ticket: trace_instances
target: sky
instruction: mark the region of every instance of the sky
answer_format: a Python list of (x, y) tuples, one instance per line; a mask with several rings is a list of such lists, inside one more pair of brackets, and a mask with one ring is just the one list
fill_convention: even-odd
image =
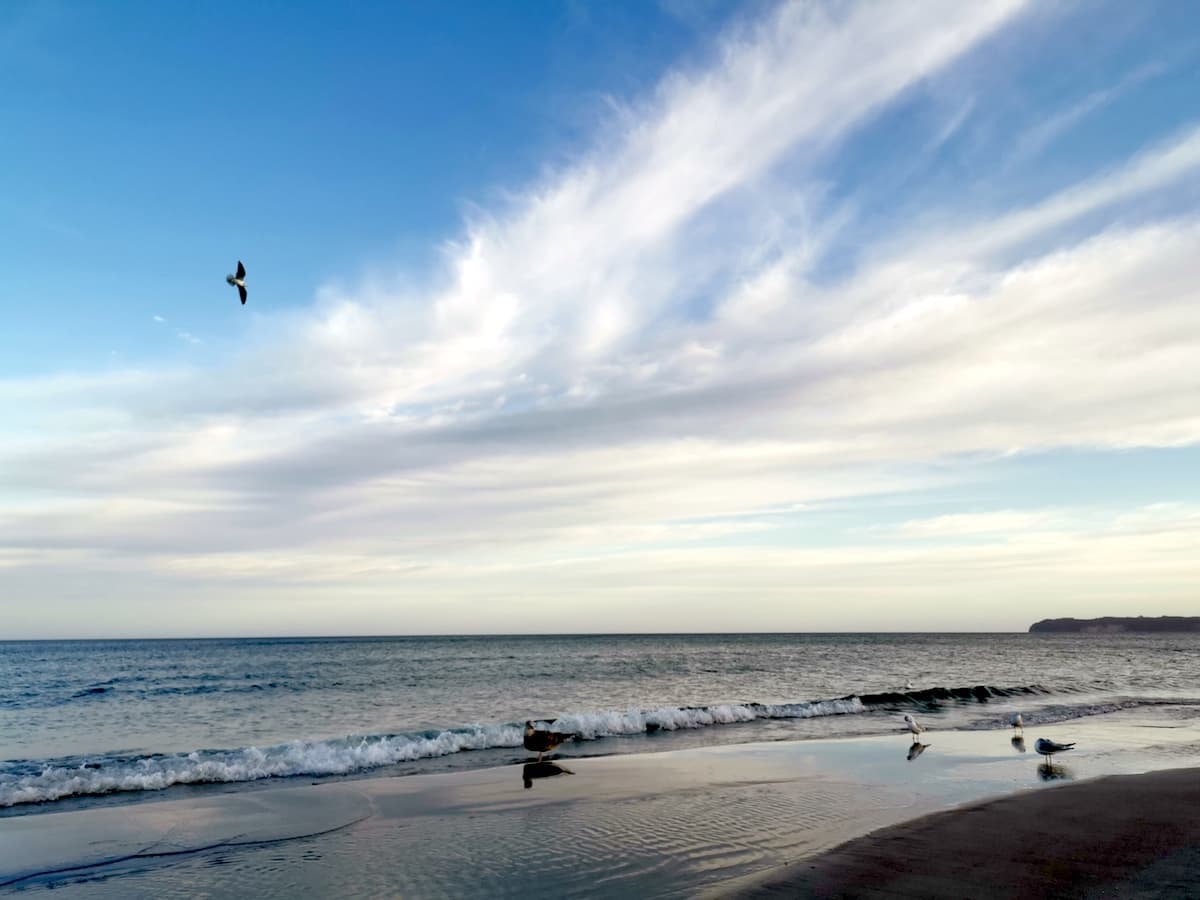
[[(422, 4), (65, 3), (18, 0), (0, 5), (0, 527), (0, 638), (712, 631), (1015, 631), (1045, 616), (1200, 614), (1200, 6), (1171, 2), (718, 3), (707, 0)], [(241, 259), (247, 268), (248, 305), (223, 280)]]

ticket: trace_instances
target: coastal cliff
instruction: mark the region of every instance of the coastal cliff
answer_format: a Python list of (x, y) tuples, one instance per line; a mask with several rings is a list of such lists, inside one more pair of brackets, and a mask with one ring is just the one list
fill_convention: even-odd
[(1200, 616), (1171, 616), (1149, 617), (1140, 616), (1136, 617), (1105, 617), (1090, 619), (1060, 618), (1056, 619), (1045, 619), (1032, 624), (1028, 629), (1030, 633), (1094, 633), (1098, 634), (1131, 633), (1200, 633)]

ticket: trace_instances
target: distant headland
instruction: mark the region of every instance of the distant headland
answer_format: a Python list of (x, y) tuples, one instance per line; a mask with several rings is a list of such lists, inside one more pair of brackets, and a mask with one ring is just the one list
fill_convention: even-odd
[(1077, 633), (1100, 634), (1125, 633), (1200, 633), (1200, 616), (1171, 616), (1149, 617), (1140, 616), (1136, 617), (1105, 617), (1090, 619), (1060, 618), (1056, 619), (1045, 619), (1032, 624), (1027, 630), (1031, 633)]

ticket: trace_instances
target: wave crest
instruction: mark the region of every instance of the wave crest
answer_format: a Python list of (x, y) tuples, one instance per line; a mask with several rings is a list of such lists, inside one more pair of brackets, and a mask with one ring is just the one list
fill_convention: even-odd
[[(177, 785), (246, 782), (280, 777), (345, 775), (469, 751), (522, 746), (523, 726), (516, 723), (468, 725), (444, 730), (349, 737), (319, 741), (293, 741), (264, 748), (252, 747), (130, 757), (73, 758), (31, 763), (0, 763), (0, 807), (49, 802), (70, 797), (165, 789)], [(929, 708), (944, 702), (976, 701), (1051, 692), (1039, 685), (999, 687), (981, 685), (972, 687), (938, 687), (906, 692), (867, 693), (834, 699), (788, 703), (757, 703), (576, 712), (542, 723), (585, 740), (744, 723), (762, 719), (801, 719), (880, 712), (906, 706)]]
[[(261, 749), (256, 747), (127, 758), (108, 758), (97, 761), (50, 762), (31, 771), (29, 766), (0, 765), (0, 807), (53, 801), (69, 797), (132, 791), (155, 791), (178, 785), (256, 781), (276, 777), (346, 775), (416, 760), (444, 756), (465, 751), (522, 747), (523, 726), (508, 723), (499, 725), (473, 725), (441, 731), (367, 736), (311, 742), (295, 741)], [(802, 718), (864, 712), (863, 704), (854, 697), (812, 703), (721, 705), (679, 708), (573, 713), (552, 721), (555, 730), (571, 732), (582, 740), (746, 722), (763, 718)]]

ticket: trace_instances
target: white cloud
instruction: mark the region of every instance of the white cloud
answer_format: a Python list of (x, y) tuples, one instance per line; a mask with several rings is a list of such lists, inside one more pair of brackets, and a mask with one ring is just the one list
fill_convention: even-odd
[[(418, 564), (373, 553), (276, 553), (251, 551), (153, 557), (148, 562), (116, 558), (88, 558), (79, 551), (44, 551), (9, 572), (16, 586), (24, 573), (59, 571), (64, 576), (44, 592), (47, 611), (72, 611), (77, 572), (119, 585), (129, 605), (111, 607), (104, 622), (91, 622), (89, 633), (109, 634), (114, 618), (137, 633), (224, 632), (213, 624), (213, 596), (236, 599), (222, 609), (229, 629), (252, 634), (278, 634), (283, 621), (291, 632), (335, 634), (426, 631), (507, 632), (541, 623), (546, 631), (592, 631), (768, 628), (798, 630), (1017, 629), (1047, 615), (1157, 614), (1190, 611), (1200, 567), (1200, 520), (1192, 509), (1188, 527), (1146, 531), (1128, 530), (1102, 518), (1088, 527), (1037, 533), (1029, 540), (998, 539), (957, 546), (896, 546), (846, 543), (836, 547), (688, 546), (597, 554), (528, 555), (487, 561), (429, 559)], [(0, 606), (0, 627), (16, 625), (11, 609)], [(211, 598), (197, 602), (197, 584)], [(430, 598), (436, 598), (436, 616), (429, 616)]]
[(1146, 150), (1117, 170), (1106, 172), (1080, 185), (1063, 191), (1028, 209), (1019, 211), (970, 230), (946, 249), (952, 253), (994, 253), (1036, 238), (1056, 228), (1084, 217), (1109, 210), (1120, 203), (1167, 188), (1194, 178), (1200, 166), (1200, 126), (1192, 126), (1173, 138)]
[(931, 539), (1006, 535), (1023, 536), (1031, 532), (1042, 532), (1064, 524), (1063, 511), (1053, 510), (995, 510), (981, 513), (966, 513), (948, 514), (925, 519), (909, 520), (892, 529), (880, 529), (886, 532), (891, 530), (896, 536), (907, 539)]

